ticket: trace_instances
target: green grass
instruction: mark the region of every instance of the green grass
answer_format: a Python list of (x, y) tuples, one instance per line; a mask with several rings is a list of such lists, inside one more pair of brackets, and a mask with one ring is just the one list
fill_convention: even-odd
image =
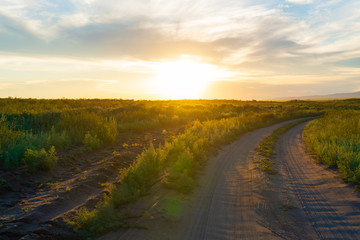
[(262, 171), (268, 174), (272, 174), (270, 175), (277, 174), (278, 172), (278, 171), (272, 168), (274, 167), (276, 163), (268, 158), (261, 158), (259, 162), (258, 168)]
[(56, 156), (56, 151), (54, 146), (52, 146), (49, 150), (45, 150), (43, 147), (40, 151), (28, 149), (27, 150), (24, 154), (23, 160), (27, 170), (32, 173), (33, 173), (37, 170), (41, 170), (46, 171), (50, 170), (54, 168), (58, 160)]
[(275, 162), (271, 160), (271, 159), (275, 153), (274, 151), (275, 145), (279, 137), (287, 131), (293, 127), (301, 123), (308, 121), (308, 119), (302, 119), (285, 125), (275, 130), (271, 135), (267, 137), (263, 140), (260, 143), (257, 147), (256, 150), (262, 157), (257, 163), (258, 163), (258, 168), (262, 171), (267, 173), (268, 174), (275, 174), (279, 173), (273, 168), (276, 164)]
[(351, 182), (357, 185), (360, 185), (360, 111), (349, 110), (345, 111), (336, 111), (327, 113), (323, 118), (317, 119), (309, 123), (306, 127), (303, 133), (306, 144), (308, 148), (315, 156), (318, 161), (325, 164), (330, 167), (334, 168), (338, 168), (341, 176), (345, 181)]

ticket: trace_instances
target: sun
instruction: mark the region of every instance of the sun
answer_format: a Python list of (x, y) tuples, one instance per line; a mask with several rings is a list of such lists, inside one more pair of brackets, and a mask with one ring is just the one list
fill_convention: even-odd
[(155, 87), (160, 97), (168, 99), (193, 99), (200, 98), (202, 93), (211, 82), (216, 80), (220, 75), (220, 71), (217, 66), (210, 64), (201, 62), (193, 58), (184, 57), (177, 60), (157, 63), (155, 69), (156, 67)]

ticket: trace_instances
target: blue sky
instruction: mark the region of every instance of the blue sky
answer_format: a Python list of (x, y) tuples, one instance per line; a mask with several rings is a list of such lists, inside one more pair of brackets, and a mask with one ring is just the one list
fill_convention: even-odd
[[(167, 62), (180, 62), (184, 59), (203, 69), (212, 69), (214, 76), (197, 95), (185, 97), (252, 99), (259, 99), (360, 91), (360, 2), (353, 0), (344, 1), (296, 0), (269, 1), (263, 0), (201, 0), (197, 1), (183, 0), (129, 0), (123, 1), (101, 0), (69, 0), (65, 1), (27, 0), (0, 0), (0, 97), (73, 98), (129, 98), (144, 99), (172, 98), (164, 93), (169, 87), (159, 90), (158, 76), (168, 76), (170, 83), (183, 71), (196, 71), (194, 67), (179, 70), (173, 69), (174, 75), (161, 73), (163, 64)], [(178, 64), (180, 68), (190, 64)], [(184, 86), (183, 92), (192, 86)], [(190, 74), (182, 76), (191, 78)], [(200, 72), (193, 74), (199, 76)]]

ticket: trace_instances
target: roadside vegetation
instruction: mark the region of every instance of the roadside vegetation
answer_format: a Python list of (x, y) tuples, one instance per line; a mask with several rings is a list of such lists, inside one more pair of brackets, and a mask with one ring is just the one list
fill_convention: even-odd
[[(121, 170), (118, 174), (121, 180), (106, 188), (106, 192), (98, 203), (92, 203), (90, 208), (82, 207), (77, 210), (75, 215), (69, 216), (64, 220), (83, 236), (91, 236), (121, 227), (131, 227), (127, 220), (130, 214), (129, 206), (142, 196), (149, 194), (153, 185), (158, 184), (184, 194), (191, 193), (197, 184), (197, 177), (211, 156), (215, 155), (221, 147), (231, 142), (244, 133), (282, 121), (301, 117), (319, 115), (335, 109), (342, 109), (349, 111), (359, 110), (359, 100), (317, 102), (303, 101), (274, 102), (270, 101), (200, 100), (158, 101), (142, 101), (107, 99), (52, 100), (18, 99), (0, 99), (0, 173), (10, 173), (21, 167), (27, 172), (48, 171), (62, 163), (62, 153), (73, 150), (77, 152), (93, 152), (115, 143), (123, 133), (134, 135), (154, 129), (160, 130), (180, 126), (183, 130), (160, 144), (150, 144), (136, 157), (130, 167)], [(9, 182), (7, 178), (0, 182), (0, 189), (8, 189)], [(117, 156), (119, 152), (113, 151), (112, 155)], [(271, 151), (270, 156), (264, 155), (270, 162)], [(265, 168), (272, 163), (265, 162)], [(130, 146), (120, 145), (125, 149)], [(265, 151), (270, 150), (264, 146)]]
[(344, 180), (360, 186), (360, 111), (347, 110), (345, 111), (339, 111), (329, 112), (322, 117), (311, 122), (307, 125), (303, 133), (307, 147), (312, 151), (319, 162), (323, 163), (332, 168), (338, 168), (341, 176)]
[(260, 160), (256, 160), (256, 164), (257, 163), (260, 170), (269, 174), (277, 174), (277, 171), (273, 168), (276, 164), (275, 162), (270, 159), (275, 155), (274, 148), (275, 150), (275, 145), (279, 137), (284, 133), (293, 127), (303, 122), (308, 121), (308, 119), (302, 119), (297, 121), (296, 121), (285, 125), (277, 129), (269, 136), (262, 140), (260, 144), (258, 145), (256, 150), (260, 156)]
[(309, 113), (302, 113), (294, 115), (281, 115), (277, 116), (271, 113), (261, 113), (259, 114), (245, 114), (240, 116), (225, 119), (204, 121), (206, 122), (195, 121), (189, 125), (183, 133), (166, 142), (163, 146), (156, 148), (152, 145), (141, 154), (130, 168), (122, 172), (123, 177), (118, 186), (113, 186), (96, 208), (90, 211), (84, 207), (79, 209), (76, 217), (72, 219), (66, 218), (65, 221), (72, 226), (83, 235), (88, 236), (95, 234), (99, 234), (122, 226), (128, 226), (124, 220), (126, 218), (123, 211), (115, 210), (120, 206), (134, 202), (141, 196), (148, 194), (151, 186), (159, 180), (166, 187), (174, 189), (182, 193), (190, 193), (196, 185), (196, 180), (197, 174), (206, 164), (210, 156), (215, 154), (219, 148), (235, 140), (238, 136), (254, 129), (266, 126), (281, 121), (287, 120), (294, 117), (307, 116)]

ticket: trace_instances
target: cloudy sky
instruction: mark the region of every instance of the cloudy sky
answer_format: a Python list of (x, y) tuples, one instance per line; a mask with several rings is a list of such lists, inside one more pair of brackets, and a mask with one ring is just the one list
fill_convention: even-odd
[(352, 0), (146, 0), (0, 0), (0, 97), (67, 98), (126, 98), (143, 99), (198, 98), (264, 99), (272, 98), (360, 91), (360, 1)]

